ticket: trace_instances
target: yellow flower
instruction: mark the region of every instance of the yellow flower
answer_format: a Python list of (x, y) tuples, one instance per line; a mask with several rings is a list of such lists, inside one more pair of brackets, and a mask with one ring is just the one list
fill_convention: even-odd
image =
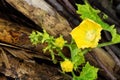
[(64, 72), (72, 72), (73, 70), (73, 64), (70, 60), (66, 59), (64, 59), (66, 60), (60, 63), (63, 73)]
[(55, 41), (55, 45), (60, 48), (62, 49), (65, 43), (65, 41), (61, 35), (60, 37), (58, 37)]
[(75, 41), (78, 47), (79, 48), (83, 48), (81, 49), (88, 48), (95, 48), (98, 44), (98, 43), (101, 38), (101, 33), (102, 27), (100, 25), (93, 21), (89, 19), (86, 19), (82, 21), (81, 24), (74, 29), (73, 29), (71, 33), (70, 33), (73, 38)]

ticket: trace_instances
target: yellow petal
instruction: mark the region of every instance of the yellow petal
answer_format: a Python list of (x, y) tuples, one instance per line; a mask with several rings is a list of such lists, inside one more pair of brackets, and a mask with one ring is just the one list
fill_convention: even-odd
[(70, 34), (71, 34), (72, 37), (75, 41), (79, 49), (80, 48), (84, 48), (82, 49), (87, 48), (95, 48), (98, 44), (98, 43), (101, 38), (101, 33), (102, 27), (100, 25), (93, 21), (89, 19), (86, 19), (82, 21), (79, 26), (78, 26), (72, 30)]

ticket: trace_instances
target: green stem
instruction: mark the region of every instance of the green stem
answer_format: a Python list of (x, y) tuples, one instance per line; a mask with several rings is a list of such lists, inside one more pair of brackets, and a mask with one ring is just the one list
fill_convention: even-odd
[(89, 51), (92, 50), (88, 48), (88, 49), (83, 50), (82, 53), (85, 54)]
[(102, 43), (98, 45), (98, 47), (102, 47), (111, 45), (119, 43), (120, 42), (104, 42), (106, 43)]
[(53, 62), (55, 62), (55, 58), (53, 50), (49, 49), (52, 59)]
[(72, 70), (71, 74), (72, 73), (73, 78), (76, 76), (74, 72)]
[(62, 57), (65, 61), (66, 58), (60, 50), (59, 52), (58, 52), (60, 57)]

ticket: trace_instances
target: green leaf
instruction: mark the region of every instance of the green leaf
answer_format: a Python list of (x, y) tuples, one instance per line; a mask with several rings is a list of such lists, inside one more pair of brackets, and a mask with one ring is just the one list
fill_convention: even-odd
[(29, 37), (31, 42), (35, 45), (37, 45), (39, 43), (43, 43), (48, 42), (46, 43), (51, 43), (51, 40), (52, 42), (54, 38), (48, 34), (44, 29), (43, 32), (43, 33), (37, 31), (33, 31), (30, 35)]
[(47, 40), (51, 38), (50, 37), (48, 33), (44, 30), (42, 31), (44, 32), (42, 36), (43, 38), (41, 42), (43, 43)]
[(107, 19), (109, 17), (107, 15), (103, 13), (102, 19)]
[(33, 31), (30, 35), (29, 37), (31, 42), (33, 43), (31, 44), (37, 45), (39, 42), (40, 44), (40, 42), (42, 39), (42, 33)]
[(77, 54), (72, 57), (72, 61), (74, 64), (74, 70), (76, 70), (81, 64), (85, 62), (85, 59), (83, 53), (75, 53)]
[(74, 76), (74, 80), (93, 80), (97, 79), (97, 76), (98, 68), (96, 68), (93, 66), (92, 66), (87, 62), (85, 66), (84, 68), (83, 66), (82, 73), (81, 71), (80, 76)]
[(112, 37), (112, 42), (115, 43), (120, 43), (120, 35), (118, 34), (117, 33), (113, 39)]
[(103, 28), (104, 29), (109, 31), (109, 29), (108, 29), (110, 26), (102, 21), (102, 20), (98, 15), (99, 12), (100, 14), (100, 10), (97, 10), (93, 8), (86, 2), (84, 3), (86, 4), (80, 5), (82, 4), (77, 4), (78, 9), (77, 12), (79, 14), (81, 14), (80, 18), (81, 17), (83, 19), (89, 18), (90, 19), (101, 25)]

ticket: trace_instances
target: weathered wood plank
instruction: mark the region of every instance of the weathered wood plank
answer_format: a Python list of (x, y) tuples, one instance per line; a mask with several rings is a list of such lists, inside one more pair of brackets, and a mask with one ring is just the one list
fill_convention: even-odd
[(32, 20), (41, 27), (46, 30), (47, 30), (48, 33), (52, 35), (57, 36), (60, 34), (65, 35), (63, 36), (67, 39), (71, 39), (70, 38), (69, 32), (72, 30), (67, 20), (58, 14), (58, 12), (43, 0), (30, 0), (33, 1), (28, 3), (24, 0), (5, 0), (15, 8), (21, 12), (26, 16)]

